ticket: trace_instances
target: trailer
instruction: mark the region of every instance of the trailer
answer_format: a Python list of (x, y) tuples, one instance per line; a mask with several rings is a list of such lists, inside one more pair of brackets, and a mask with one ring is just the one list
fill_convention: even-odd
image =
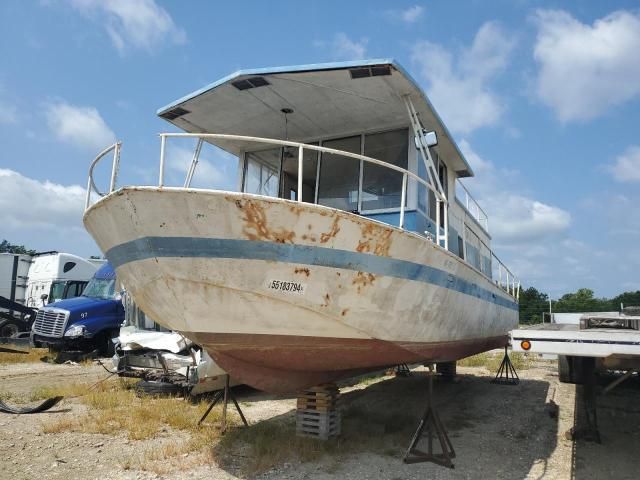
[(640, 371), (640, 307), (628, 307), (619, 313), (613, 312), (583, 314), (578, 323), (550, 323), (513, 330), (510, 334), (512, 350), (525, 353), (554, 354), (558, 356), (558, 373), (560, 382), (579, 385), (585, 414), (568, 433), (574, 439), (579, 437), (600, 442), (600, 436), (597, 420), (597, 400), (596, 373), (614, 372), (619, 375), (599, 392), (604, 395)]
[(513, 330), (510, 334), (513, 351), (527, 353), (554, 354), (558, 355), (558, 373), (561, 382), (583, 384), (593, 371), (625, 371), (627, 379), (640, 369), (640, 310), (636, 307), (628, 307), (620, 313), (593, 313), (581, 315), (579, 323), (549, 323)]

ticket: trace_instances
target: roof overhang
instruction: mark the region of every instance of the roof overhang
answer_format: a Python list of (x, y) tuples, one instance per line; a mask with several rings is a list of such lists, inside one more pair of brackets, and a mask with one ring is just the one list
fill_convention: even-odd
[[(438, 139), (437, 150), (460, 177), (472, 176), (473, 172), (432, 105), (420, 87), (402, 67), (389, 58), (359, 61), (245, 70), (241, 70), (190, 94), (158, 110), (158, 115), (188, 133), (214, 133), (285, 139), (307, 143), (315, 140), (410, 126), (410, 121), (403, 97), (409, 95), (425, 129), (437, 131)], [(213, 144), (236, 155), (243, 150), (256, 150), (260, 145), (224, 140), (211, 140)], [(287, 115), (287, 130), (283, 108), (294, 111)]]

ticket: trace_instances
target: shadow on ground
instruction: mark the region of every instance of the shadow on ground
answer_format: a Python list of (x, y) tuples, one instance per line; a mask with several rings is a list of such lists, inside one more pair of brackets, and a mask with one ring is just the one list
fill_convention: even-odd
[[(575, 480), (593, 480), (606, 478), (625, 479), (635, 479), (639, 478), (637, 457), (640, 450), (640, 380), (637, 376), (623, 383), (605, 395), (602, 395), (603, 386), (612, 381), (613, 377), (599, 377), (597, 388), (597, 419), (600, 435), (601, 443), (580, 438), (573, 443), (571, 478)], [(584, 429), (586, 419), (585, 388), (577, 385), (574, 415), (574, 428)]]
[[(324, 442), (296, 437), (294, 411), (228, 433), (216, 448), (215, 454), (222, 467), (230, 473), (248, 478), (286, 463), (320, 462), (325, 473), (340, 475), (342, 465), (348, 457), (361, 454), (374, 454), (383, 459), (382, 464), (388, 466), (390, 474), (380, 473), (381, 478), (397, 473), (403, 478), (402, 471), (425, 472), (441, 467), (419, 465), (403, 465), (402, 458), (426, 406), (427, 382), (426, 372), (414, 372), (411, 376), (392, 378), (343, 394), (341, 399), (342, 433), (340, 438)], [(557, 442), (557, 414), (545, 404), (549, 382), (524, 379), (519, 386), (496, 385), (491, 383), (492, 376), (458, 375), (456, 382), (434, 381), (435, 404), (457, 453), (455, 473), (474, 478), (524, 478), (535, 463), (546, 460), (554, 450)], [(252, 403), (252, 398), (239, 395), (241, 402)]]

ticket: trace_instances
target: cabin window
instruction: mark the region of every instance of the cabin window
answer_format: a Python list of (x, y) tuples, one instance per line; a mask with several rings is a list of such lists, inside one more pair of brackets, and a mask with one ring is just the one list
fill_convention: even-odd
[[(285, 147), (283, 151), (282, 174), (282, 182), (281, 197), (293, 200), (298, 200), (298, 148), (290, 147)], [(305, 149), (303, 155), (303, 184), (302, 201), (310, 203), (315, 203), (317, 167), (317, 162), (318, 152), (314, 150), (309, 150)], [(310, 144), (317, 145), (317, 142)]]
[[(362, 211), (399, 208), (401, 203), (402, 179), (403, 175), (388, 168), (366, 162), (363, 163), (362, 198)], [(407, 170), (408, 160), (408, 133), (406, 129), (366, 135), (364, 145), (364, 155)]]
[[(358, 196), (359, 184), (360, 162), (352, 158), (334, 154), (322, 153), (321, 158), (318, 191), (318, 204), (352, 212), (358, 210)], [(321, 144), (325, 147), (359, 154), (361, 146), (361, 136), (354, 136), (345, 138), (326, 141)]]
[(279, 189), (280, 159), (281, 149), (276, 148), (257, 152), (250, 152), (245, 154), (246, 166), (244, 184), (244, 192), (261, 195), (277, 197)]

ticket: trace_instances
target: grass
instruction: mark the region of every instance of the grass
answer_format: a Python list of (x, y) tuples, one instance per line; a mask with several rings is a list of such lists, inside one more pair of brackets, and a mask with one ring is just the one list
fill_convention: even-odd
[[(142, 449), (135, 447), (136, 455), (122, 460), (122, 467), (126, 469), (134, 468), (162, 474), (184, 467), (184, 455), (192, 455), (188, 462), (205, 463), (211, 459), (211, 445), (219, 437), (219, 431), (210, 424), (219, 421), (220, 415), (219, 409), (214, 409), (207, 418), (207, 424), (198, 427), (197, 423), (209, 405), (205, 400), (194, 405), (179, 398), (169, 397), (153, 397), (147, 396), (140, 398), (136, 395), (133, 382), (127, 379), (119, 379), (115, 382), (103, 382), (90, 389), (90, 384), (72, 384), (64, 386), (36, 389), (31, 397), (37, 399), (60, 395), (76, 398), (88, 408), (85, 414), (67, 417), (43, 424), (43, 433), (76, 432), (102, 434), (115, 436), (124, 435), (131, 440), (154, 440), (153, 445)], [(232, 413), (227, 419), (231, 426), (238, 423)], [(161, 464), (160, 460), (171, 460)], [(164, 440), (158, 445), (158, 439)]]
[(48, 349), (40, 348), (33, 348), (24, 353), (18, 353), (0, 352), (0, 365), (14, 364), (19, 363), (29, 363), (40, 362), (44, 357), (48, 357), (49, 354)]
[[(497, 354), (490, 352), (484, 352), (457, 361), (457, 366), (470, 367), (484, 367), (491, 372), (496, 372), (498, 369), (503, 359), (503, 353)], [(520, 352), (511, 352), (509, 356), (516, 371), (530, 369), (533, 365), (534, 361), (531, 357), (527, 356)]]

